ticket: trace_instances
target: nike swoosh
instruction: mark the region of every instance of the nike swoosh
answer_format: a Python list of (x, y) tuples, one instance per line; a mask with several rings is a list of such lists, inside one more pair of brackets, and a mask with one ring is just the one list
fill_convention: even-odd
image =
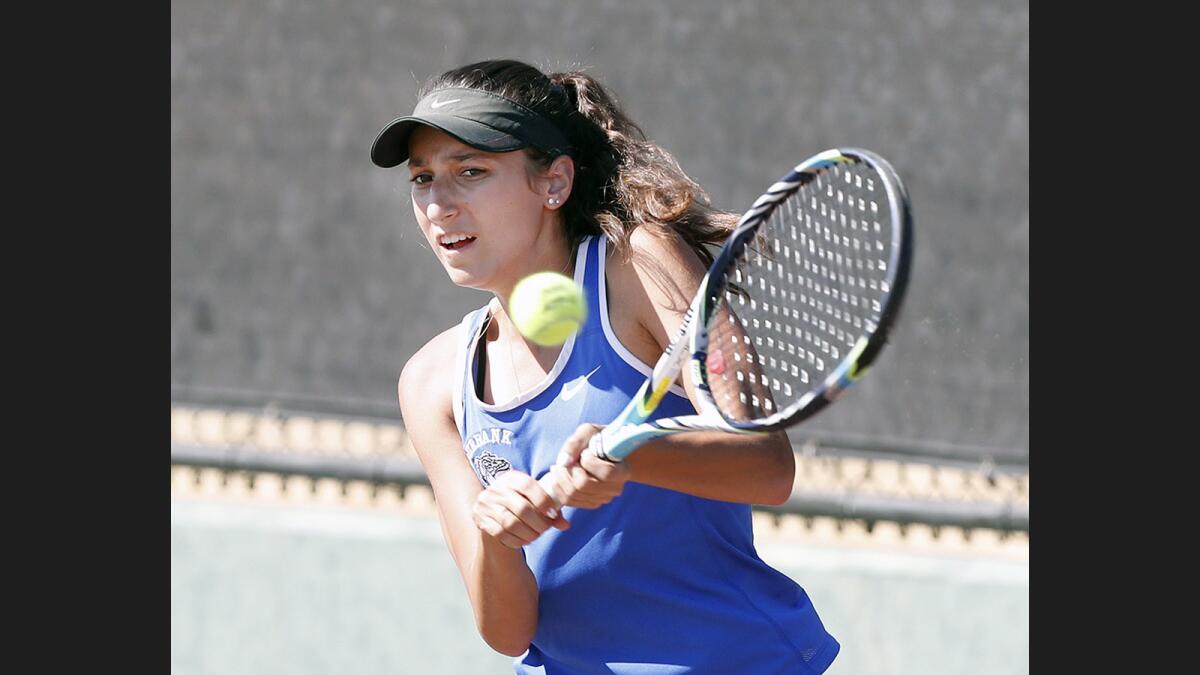
[(600, 366), (597, 366), (594, 370), (587, 374), (564, 386), (561, 393), (561, 400), (568, 401), (576, 395), (587, 381), (588, 378), (598, 370)]
[(431, 103), (430, 106), (433, 110), (434, 109), (453, 103), (460, 101), (462, 99), (451, 99), (453, 100), (441, 101), (436, 101)]

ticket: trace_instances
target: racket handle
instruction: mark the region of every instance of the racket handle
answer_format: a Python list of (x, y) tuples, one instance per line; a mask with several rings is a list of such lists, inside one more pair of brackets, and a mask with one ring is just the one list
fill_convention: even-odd
[(548, 472), (538, 479), (538, 484), (550, 497), (555, 503), (560, 510), (564, 506), (565, 498), (560, 492), (556, 481), (554, 480), (553, 475), (556, 470), (561, 470), (558, 465), (553, 465)]

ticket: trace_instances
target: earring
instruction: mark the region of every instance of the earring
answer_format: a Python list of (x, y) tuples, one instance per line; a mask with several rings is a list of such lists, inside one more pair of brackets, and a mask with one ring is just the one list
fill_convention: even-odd
[(552, 206), (557, 206), (560, 202), (557, 198), (553, 198), (553, 197), (548, 199), (548, 204)]

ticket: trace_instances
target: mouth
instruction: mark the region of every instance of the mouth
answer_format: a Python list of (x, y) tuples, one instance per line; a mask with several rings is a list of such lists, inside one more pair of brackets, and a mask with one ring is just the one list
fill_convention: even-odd
[(460, 250), (468, 246), (476, 240), (476, 237), (465, 235), (444, 235), (439, 237), (438, 244), (443, 250), (452, 251)]

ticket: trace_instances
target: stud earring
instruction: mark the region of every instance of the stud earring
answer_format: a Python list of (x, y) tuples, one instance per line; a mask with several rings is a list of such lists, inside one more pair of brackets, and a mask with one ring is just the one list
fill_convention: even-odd
[(552, 206), (558, 205), (561, 202), (556, 198), (549, 198), (548, 200), (548, 204)]

